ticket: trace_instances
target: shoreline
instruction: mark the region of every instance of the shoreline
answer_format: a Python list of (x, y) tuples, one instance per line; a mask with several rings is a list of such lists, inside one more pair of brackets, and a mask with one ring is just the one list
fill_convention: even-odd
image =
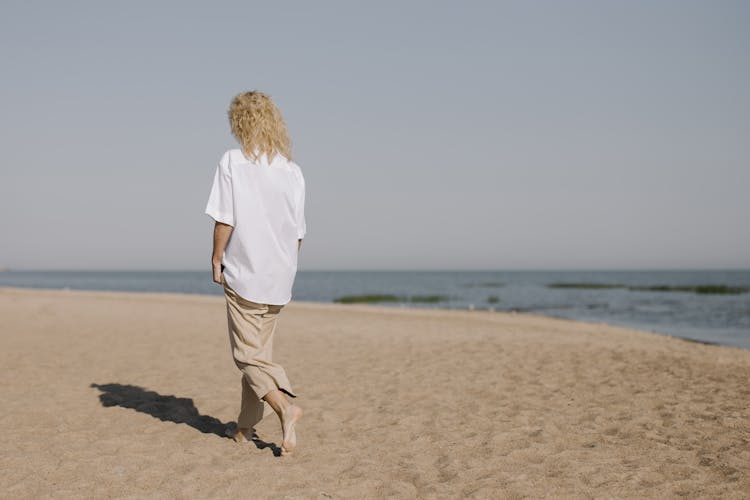
[[(746, 351), (750, 351), (750, 347), (745, 347), (706, 340), (687, 337), (661, 331), (651, 330), (641, 326), (595, 320), (577, 319), (554, 315), (548, 315), (538, 312), (507, 310), (496, 310), (485, 308), (453, 308), (434, 306), (416, 306), (408, 304), (390, 305), (360, 303), (354, 304), (342, 304), (334, 302), (292, 300), (287, 306), (296, 305), (317, 307), (332, 306), (336, 309), (370, 311), (388, 312), (393, 310), (400, 311), (424, 311), (429, 312), (440, 311), (463, 312), (470, 314), (493, 314), (522, 315), (528, 317), (535, 317), (574, 322), (591, 325), (604, 325), (609, 327), (629, 329), (649, 334), (676, 339), (681, 341), (711, 346), (724, 347)], [(223, 304), (224, 298), (222, 294), (206, 294), (187, 292), (166, 292), (109, 290), (64, 288), (53, 288), (10, 286), (0, 286), (0, 293), (6, 290), (13, 292), (18, 291), (32, 293), (36, 291), (47, 293), (76, 293), (91, 297), (99, 294), (122, 295), (131, 298), (190, 298), (198, 301), (219, 299)]]

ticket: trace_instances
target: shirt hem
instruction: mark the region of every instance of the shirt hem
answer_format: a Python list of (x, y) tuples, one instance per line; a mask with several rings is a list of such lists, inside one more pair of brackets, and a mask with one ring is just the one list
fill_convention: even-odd
[(254, 298), (254, 296), (248, 295), (243, 292), (238, 291), (235, 287), (228, 283), (227, 278), (225, 274), (224, 280), (233, 291), (240, 297), (245, 300), (259, 304), (279, 306), (283, 306), (288, 304), (291, 300), (292, 296), (289, 296), (289, 299), (284, 302), (270, 301), (262, 299)]

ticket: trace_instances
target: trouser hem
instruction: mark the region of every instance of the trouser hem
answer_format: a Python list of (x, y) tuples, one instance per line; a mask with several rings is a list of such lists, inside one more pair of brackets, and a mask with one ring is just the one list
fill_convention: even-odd
[(271, 391), (278, 390), (293, 398), (296, 398), (297, 396), (287, 389), (282, 387), (274, 387), (267, 390), (263, 391), (263, 395), (258, 398), (262, 401), (266, 401), (264, 399)]

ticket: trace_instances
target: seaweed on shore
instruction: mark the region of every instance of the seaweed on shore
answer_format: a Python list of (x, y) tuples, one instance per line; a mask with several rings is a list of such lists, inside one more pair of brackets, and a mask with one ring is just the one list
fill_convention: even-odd
[(391, 294), (366, 294), (364, 295), (352, 295), (340, 297), (333, 300), (333, 302), (345, 304), (360, 303), (371, 303), (394, 302), (407, 303), (405, 302), (416, 303), (436, 303), (448, 300), (448, 297), (441, 295), (417, 295), (404, 297)]
[(723, 285), (702, 285), (694, 287), (694, 292), (700, 294), (738, 294), (747, 293), (749, 289), (746, 287), (734, 287)]
[(340, 297), (333, 300), (333, 302), (346, 304), (357, 303), (387, 302), (399, 302), (403, 300), (399, 297), (392, 294), (369, 294), (365, 295), (352, 295)]
[(700, 285), (682, 286), (662, 285), (640, 286), (628, 286), (621, 284), (591, 283), (576, 283), (558, 282), (548, 284), (547, 288), (574, 289), (626, 289), (630, 291), (680, 292), (690, 292), (698, 294), (740, 294), (748, 292), (748, 287), (736, 287), (724, 285)]
[(445, 301), (449, 299), (445, 296), (439, 295), (414, 295), (416, 296), (411, 296), (406, 299), (406, 301), (416, 303), (435, 303)]

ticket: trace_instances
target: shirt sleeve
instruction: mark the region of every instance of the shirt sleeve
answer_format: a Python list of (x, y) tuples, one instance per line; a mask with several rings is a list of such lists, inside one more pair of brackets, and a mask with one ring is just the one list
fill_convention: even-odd
[(305, 190), (306, 190), (304, 177), (300, 171), (298, 171), (299, 182), (296, 212), (297, 235), (298, 239), (303, 239), (306, 233), (305, 206)]
[(212, 186), (207, 204), (204, 212), (216, 221), (232, 226), (235, 225), (234, 215), (233, 196), (231, 172), (229, 166), (229, 155), (227, 151), (222, 157), (216, 168)]

